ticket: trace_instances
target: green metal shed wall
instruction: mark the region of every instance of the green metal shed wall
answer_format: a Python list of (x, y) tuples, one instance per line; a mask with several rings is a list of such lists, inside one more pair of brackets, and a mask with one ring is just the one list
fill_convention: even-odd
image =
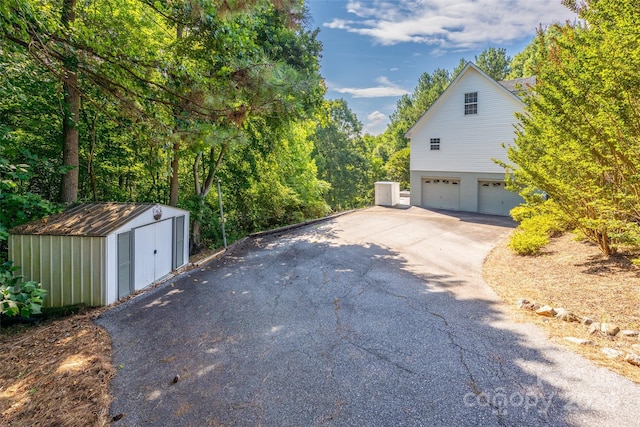
[(106, 237), (34, 235), (9, 235), (9, 258), (21, 269), (17, 272), (24, 276), (25, 280), (33, 280), (41, 283), (48, 292), (44, 302), (44, 306), (60, 306), (83, 303), (92, 306), (106, 305)]

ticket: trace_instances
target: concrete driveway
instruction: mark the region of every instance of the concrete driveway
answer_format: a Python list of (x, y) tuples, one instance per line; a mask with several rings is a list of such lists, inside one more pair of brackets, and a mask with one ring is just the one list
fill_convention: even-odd
[(603, 425), (632, 426), (640, 420), (640, 387), (553, 344), (534, 326), (514, 323), (503, 304), (481, 279), (481, 264), (488, 251), (510, 231), (512, 224), (505, 218), (467, 214), (447, 215), (413, 207), (405, 210), (374, 207), (283, 234), (255, 239), (228, 255), (105, 313), (97, 322), (108, 330), (113, 340), (114, 364), (120, 368), (112, 383), (112, 415), (124, 414), (117, 426), (401, 426), (509, 426), (532, 425), (584, 426)]

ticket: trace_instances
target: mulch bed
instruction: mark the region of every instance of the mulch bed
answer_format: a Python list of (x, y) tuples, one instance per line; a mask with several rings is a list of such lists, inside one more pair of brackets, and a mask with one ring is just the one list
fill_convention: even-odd
[[(624, 253), (608, 258), (604, 257), (596, 246), (576, 239), (571, 233), (556, 238), (537, 256), (518, 256), (506, 247), (506, 241), (496, 247), (485, 260), (483, 273), (485, 280), (513, 310), (515, 320), (533, 322), (543, 327), (552, 340), (577, 352), (599, 364), (615, 371), (640, 384), (640, 368), (618, 359), (611, 359), (602, 352), (602, 348), (607, 347), (629, 352), (632, 344), (640, 344), (638, 337), (621, 337), (611, 338), (598, 334), (590, 335), (587, 326), (575, 322), (571, 323), (539, 316), (530, 311), (516, 308), (516, 302), (521, 298), (569, 310), (581, 317), (585, 316), (597, 322), (614, 323), (622, 329), (640, 330), (640, 268), (630, 262), (639, 254)], [(567, 336), (589, 339), (594, 345), (573, 345), (566, 340)]]
[(16, 325), (3, 328), (0, 338), (0, 417), (4, 426), (109, 426), (109, 407), (111, 400), (109, 393), (109, 383), (114, 374), (114, 369), (111, 364), (111, 340), (106, 331), (92, 323), (92, 318), (97, 315), (97, 310), (82, 314), (78, 314), (65, 318), (46, 322), (39, 326)]

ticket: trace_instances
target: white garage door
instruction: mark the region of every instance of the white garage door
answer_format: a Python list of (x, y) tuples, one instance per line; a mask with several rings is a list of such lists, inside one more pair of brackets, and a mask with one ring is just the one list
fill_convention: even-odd
[(506, 190), (504, 181), (479, 181), (478, 188), (478, 212), (488, 214), (508, 216), (511, 209), (524, 201), (517, 193)]
[(145, 287), (166, 275), (172, 270), (172, 246), (173, 242), (172, 235), (173, 228), (171, 218), (138, 228), (134, 230), (134, 269), (135, 291)]
[(422, 185), (422, 205), (426, 207), (451, 210), (460, 210), (460, 180), (455, 178), (424, 178)]

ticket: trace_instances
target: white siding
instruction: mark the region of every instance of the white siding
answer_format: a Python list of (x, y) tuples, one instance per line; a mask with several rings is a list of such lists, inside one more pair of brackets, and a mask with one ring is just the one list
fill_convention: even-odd
[[(117, 289), (118, 291), (117, 274), (117, 234), (129, 231), (136, 228), (151, 224), (177, 216), (185, 216), (183, 255), (183, 265), (188, 263), (189, 259), (189, 212), (184, 210), (164, 205), (161, 206), (163, 212), (161, 220), (154, 220), (151, 208), (140, 215), (114, 231), (107, 238), (108, 242), (107, 259), (107, 265), (108, 265), (106, 282), (107, 286), (106, 296), (107, 304), (110, 304), (118, 300)], [(163, 251), (172, 250), (173, 233), (169, 232), (165, 238), (166, 247), (163, 247)], [(179, 264), (176, 269), (183, 266)], [(136, 289), (141, 288), (137, 284)], [(136, 265), (133, 265), (134, 270)]]
[[(411, 171), (454, 171), (484, 173), (504, 173), (503, 169), (493, 162), (492, 158), (506, 160), (506, 151), (502, 144), (510, 145), (515, 137), (514, 131), (515, 111), (524, 111), (524, 104), (471, 67), (443, 95), (411, 131)], [(464, 116), (464, 94), (469, 92), (478, 92), (478, 114)], [(440, 138), (440, 151), (430, 151), (430, 138)]]

